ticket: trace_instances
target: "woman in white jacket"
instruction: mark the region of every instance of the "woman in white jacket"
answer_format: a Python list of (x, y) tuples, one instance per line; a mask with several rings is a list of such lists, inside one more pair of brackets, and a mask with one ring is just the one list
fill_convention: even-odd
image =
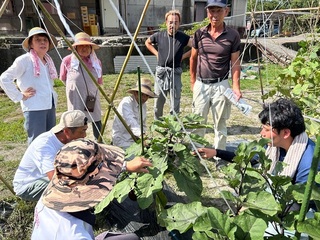
[(35, 27), (30, 30), (27, 38), (22, 43), (23, 48), (27, 53), (24, 54), (15, 59), (14, 63), (0, 76), (0, 83), (1, 87), (12, 101), (16, 102), (20, 102), (25, 119), (24, 126), (28, 136), (28, 145), (40, 134), (49, 130), (56, 125), (56, 113), (55, 106), (57, 106), (57, 95), (53, 87), (55, 78), (57, 78), (57, 72), (52, 59), (47, 53), (49, 51), (53, 49), (57, 42), (53, 36), (40, 27)]

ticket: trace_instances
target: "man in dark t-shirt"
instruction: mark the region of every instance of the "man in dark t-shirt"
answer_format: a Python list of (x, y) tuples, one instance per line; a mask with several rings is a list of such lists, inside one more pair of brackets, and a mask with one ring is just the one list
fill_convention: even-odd
[[(197, 30), (194, 35), (190, 61), (190, 75), (191, 89), (193, 92), (193, 113), (200, 115), (204, 118), (206, 123), (209, 112), (211, 109), (214, 126), (214, 133), (215, 137), (214, 144), (215, 148), (226, 149), (227, 133), (227, 127), (226, 120), (230, 117), (231, 105), (228, 100), (224, 95), (225, 91), (231, 87), (228, 80), (229, 71), (231, 72), (232, 84), (232, 89), (237, 101), (243, 96), (240, 90), (240, 63), (239, 59), (240, 51), (240, 37), (237, 31), (227, 26), (224, 22), (224, 18), (228, 15), (229, 9), (227, 5), (227, 0), (208, 0), (206, 8), (208, 18), (210, 22), (208, 25)], [(205, 129), (198, 129), (193, 132), (204, 137)]]
[[(163, 114), (163, 109), (167, 94), (170, 93), (170, 114), (174, 112), (179, 113), (180, 111), (180, 102), (182, 85), (181, 80), (182, 69), (181, 66), (181, 61), (190, 56), (190, 51), (184, 52), (184, 48), (187, 46), (192, 47), (191, 37), (178, 30), (181, 20), (181, 16), (178, 10), (172, 10), (167, 12), (165, 16), (167, 30), (158, 32), (149, 37), (146, 41), (145, 44), (149, 51), (157, 57), (158, 62), (156, 70), (156, 75), (155, 92), (159, 97), (155, 99), (155, 119), (159, 119)], [(157, 44), (157, 49), (153, 46)]]

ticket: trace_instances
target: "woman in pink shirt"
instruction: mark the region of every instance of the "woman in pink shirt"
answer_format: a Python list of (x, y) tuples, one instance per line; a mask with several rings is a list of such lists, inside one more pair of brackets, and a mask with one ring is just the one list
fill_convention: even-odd
[[(98, 139), (100, 134), (101, 126), (101, 113), (100, 96), (98, 88), (92, 80), (87, 72), (81, 64), (75, 54), (72, 53), (63, 59), (60, 68), (60, 79), (66, 84), (66, 93), (68, 110), (79, 110), (84, 111), (89, 121), (92, 121), (94, 138)], [(73, 46), (94, 77), (98, 84), (102, 85), (102, 73), (101, 62), (97, 57), (94, 50), (99, 49), (99, 46), (91, 42), (90, 36), (83, 32), (81, 32), (75, 35), (75, 41)]]

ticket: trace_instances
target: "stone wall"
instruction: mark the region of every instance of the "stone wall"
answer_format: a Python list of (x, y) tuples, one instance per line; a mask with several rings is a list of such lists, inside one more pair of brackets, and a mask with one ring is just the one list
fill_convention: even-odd
[[(99, 50), (96, 51), (97, 57), (102, 61), (102, 66), (103, 74), (110, 74), (115, 73), (114, 58), (117, 56), (126, 56), (130, 46), (101, 46)], [(5, 71), (9, 67), (10, 67), (16, 58), (26, 52), (21, 48), (12, 48), (10, 49), (0, 48), (0, 74)], [(57, 70), (60, 70), (61, 59), (72, 52), (66, 48), (58, 48), (58, 52), (54, 50), (48, 53), (53, 59)], [(148, 51), (145, 46), (140, 46), (140, 50), (141, 50), (143, 54), (150, 55)], [(138, 55), (138, 52), (134, 49), (131, 55)]]
[[(115, 66), (115, 61), (114, 61), (117, 56), (126, 56), (129, 50), (130, 46), (126, 45), (101, 45), (99, 50), (95, 52), (102, 63), (103, 74), (111, 74), (116, 73)], [(8, 49), (4, 48), (0, 48), (0, 74), (10, 67), (15, 59), (26, 52), (23, 49), (17, 46)], [(66, 48), (57, 48), (58, 52), (54, 50), (48, 53), (53, 59), (56, 67), (59, 72), (62, 57), (63, 58), (72, 52)], [(252, 59), (257, 59), (255, 47), (247, 48), (243, 58), (244, 62), (248, 61)], [(144, 45), (145, 44), (139, 44), (140, 51), (145, 55), (151, 55), (150, 53)], [(139, 54), (135, 48), (132, 52), (132, 56), (138, 56)], [(152, 70), (155, 70), (154, 62), (153, 60), (150, 66)], [(185, 59), (184, 64), (188, 65), (190, 63)], [(244, 48), (244, 44), (241, 44), (242, 48)], [(140, 60), (139, 64), (142, 62)]]

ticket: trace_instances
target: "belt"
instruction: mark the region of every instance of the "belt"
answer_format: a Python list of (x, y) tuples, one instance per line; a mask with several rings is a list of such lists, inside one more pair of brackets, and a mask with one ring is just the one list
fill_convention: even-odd
[(197, 80), (205, 84), (212, 84), (220, 82), (227, 79), (228, 78), (213, 78), (205, 79), (197, 77)]

